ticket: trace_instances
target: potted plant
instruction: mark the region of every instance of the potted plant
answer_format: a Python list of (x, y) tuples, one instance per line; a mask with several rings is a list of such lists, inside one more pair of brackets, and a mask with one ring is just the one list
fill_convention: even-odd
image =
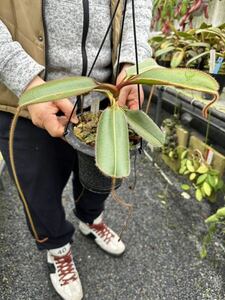
[[(210, 50), (215, 49), (215, 58), (216, 62), (220, 58), (225, 60), (225, 24), (218, 27), (214, 27), (204, 23), (197, 29), (190, 29), (184, 32), (178, 31), (172, 26), (172, 31), (169, 35), (161, 34), (157, 35), (150, 39), (150, 44), (154, 50), (154, 56), (160, 64), (169, 64), (172, 68), (177, 67), (189, 67), (203, 70), (210, 73), (210, 67), (209, 65), (210, 61)], [(223, 61), (220, 68), (218, 74), (213, 75), (219, 82), (222, 88), (225, 83), (224, 77), (225, 73), (225, 62)], [(211, 73), (215, 73), (213, 69)]]
[(121, 89), (125, 86), (133, 84), (162, 85), (174, 86), (180, 88), (190, 89), (204, 92), (212, 95), (213, 99), (203, 110), (204, 116), (207, 116), (208, 107), (218, 99), (218, 84), (215, 79), (200, 71), (189, 69), (169, 69), (160, 66), (151, 58), (139, 64), (139, 75), (136, 71), (136, 66), (131, 67), (126, 70), (126, 76), (119, 85), (114, 85), (106, 83), (100, 83), (91, 78), (79, 76), (50, 81), (43, 85), (31, 89), (23, 94), (19, 100), (17, 111), (13, 119), (10, 133), (9, 148), (11, 165), (13, 174), (17, 188), (24, 206), (36, 240), (40, 241), (37, 233), (24, 195), (17, 176), (13, 153), (13, 141), (17, 120), (21, 111), (31, 104), (52, 101), (79, 95), (86, 94), (92, 91), (96, 91), (104, 93), (109, 100), (109, 105), (102, 113), (97, 128), (97, 133), (95, 147), (95, 162), (97, 167), (104, 176), (108, 176), (112, 181), (112, 191), (116, 200), (131, 211), (130, 205), (126, 205), (120, 198), (115, 196), (115, 179), (122, 178), (129, 176), (130, 171), (129, 140), (128, 129), (128, 125), (141, 137), (154, 147), (161, 147), (164, 142), (164, 135), (158, 126), (142, 111), (132, 111), (126, 108), (119, 106), (117, 101)]
[[(176, 30), (175, 27), (171, 26), (172, 30), (169, 35), (163, 34), (159, 34), (151, 38), (149, 42), (154, 51), (154, 57), (160, 65), (174, 68), (179, 67), (185, 67), (199, 69), (209, 73), (217, 80), (220, 86), (219, 92), (220, 94), (225, 86), (225, 23), (217, 27), (203, 23), (198, 29), (189, 29), (184, 32)], [(215, 64), (212, 63), (210, 57), (212, 49), (214, 52), (215, 60)]]
[[(154, 147), (161, 147), (164, 142), (164, 135), (155, 123), (142, 111), (132, 111), (126, 108), (120, 107), (117, 102), (118, 96), (120, 91), (124, 86), (134, 84), (163, 85), (174, 86), (180, 88), (191, 89), (207, 93), (212, 94), (214, 99), (211, 103), (217, 100), (218, 96), (218, 84), (212, 77), (200, 71), (188, 69), (171, 69), (160, 67), (153, 59), (149, 59), (139, 64), (139, 74), (137, 75), (135, 66), (131, 67), (126, 70), (126, 76), (122, 82), (118, 86), (106, 83), (100, 83), (91, 78), (85, 77), (72, 77), (59, 80), (50, 81), (43, 85), (34, 88), (24, 93), (20, 99), (17, 113), (14, 120), (11, 132), (13, 134), (17, 118), (21, 110), (30, 104), (58, 100), (66, 97), (82, 95), (94, 91), (98, 91), (103, 93), (109, 98), (109, 105), (102, 113), (97, 128), (95, 155), (96, 165), (104, 175), (114, 178), (120, 178), (127, 177), (130, 172), (128, 125), (139, 135)], [(207, 114), (208, 105), (204, 110), (204, 114)]]

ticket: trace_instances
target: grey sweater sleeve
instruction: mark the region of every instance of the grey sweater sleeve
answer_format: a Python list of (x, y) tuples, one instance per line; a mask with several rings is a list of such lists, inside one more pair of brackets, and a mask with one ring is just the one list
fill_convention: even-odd
[(11, 34), (0, 19), (0, 82), (4, 84), (15, 94), (19, 97), (23, 92), (26, 87), (40, 72), (44, 70), (44, 66), (39, 64), (29, 55), (25, 51), (19, 43), (12, 40)]
[[(152, 13), (152, 0), (139, 0), (135, 2), (135, 15), (136, 31), (138, 50), (138, 56), (139, 62), (143, 61), (144, 59), (149, 58), (152, 54), (151, 49), (148, 43), (150, 32), (150, 25)], [(132, 5), (132, 1), (128, 0), (127, 7), (123, 36), (120, 60), (120, 63), (131, 63), (135, 64), (135, 52), (134, 39), (133, 26)]]

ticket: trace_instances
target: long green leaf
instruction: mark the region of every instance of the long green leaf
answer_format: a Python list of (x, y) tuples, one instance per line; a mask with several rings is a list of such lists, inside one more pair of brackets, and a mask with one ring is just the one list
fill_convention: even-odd
[(96, 164), (99, 169), (106, 175), (111, 177), (118, 178), (127, 177), (130, 172), (129, 143), (128, 136), (128, 128), (124, 113), (124, 111), (116, 105), (108, 108), (102, 113), (100, 118), (97, 132), (96, 141)]
[(191, 43), (187, 46), (192, 47), (203, 47), (210, 48), (210, 44), (209, 43), (201, 42), (193, 42), (195, 43)]
[(209, 75), (205, 73), (198, 70), (181, 68), (169, 69), (171, 68), (154, 68), (154, 69), (138, 75), (131, 79), (130, 82), (136, 84), (159, 85), (171, 86), (199, 91), (208, 93), (213, 95), (217, 97), (218, 93), (219, 86), (216, 80)]
[[(154, 59), (150, 58), (149, 58), (145, 60), (139, 64), (139, 72), (140, 74), (152, 69), (156, 67), (160, 67)], [(133, 66), (128, 68), (127, 67), (126, 72), (127, 78), (130, 77), (135, 76), (137, 74), (136, 70), (136, 66)]]
[(177, 51), (175, 52), (172, 57), (171, 62), (170, 64), (171, 68), (175, 68), (179, 66), (181, 63), (185, 55), (185, 51), (183, 49), (179, 51)]
[(206, 51), (202, 53), (198, 55), (197, 55), (191, 59), (187, 61), (186, 66), (187, 68), (189, 66), (194, 62), (200, 58), (201, 58), (207, 55), (210, 55), (210, 51)]
[(99, 85), (91, 78), (78, 76), (76, 77), (71, 77), (58, 80), (53, 80), (48, 82), (44, 84), (29, 90), (22, 95), (19, 100), (19, 106), (21, 107), (36, 103), (46, 102), (51, 101), (62, 99), (68, 97), (81, 95), (89, 92)]
[(149, 43), (156, 42), (158, 43), (163, 41), (165, 38), (166, 37), (162, 36), (158, 35), (159, 36), (155, 36), (151, 38), (150, 38), (149, 42), (148, 40)]
[(165, 136), (157, 125), (149, 118), (147, 114), (146, 114), (142, 111), (138, 110), (134, 111), (130, 110), (126, 110), (125, 113), (127, 120), (128, 123), (134, 131), (154, 147), (162, 147), (165, 141)]
[(219, 37), (222, 41), (225, 41), (225, 36), (219, 28), (209, 27), (211, 28), (205, 29), (200, 29), (196, 31), (196, 34), (203, 33), (209, 34), (213, 36), (215, 36), (215, 35)]
[(155, 53), (154, 57), (156, 58), (169, 53), (175, 50), (176, 48), (173, 46), (169, 46), (169, 47), (162, 49), (157, 50)]
[(177, 34), (179, 37), (182, 37), (186, 39), (187, 40), (196, 40), (195, 36), (194, 35), (187, 32), (178, 31)]

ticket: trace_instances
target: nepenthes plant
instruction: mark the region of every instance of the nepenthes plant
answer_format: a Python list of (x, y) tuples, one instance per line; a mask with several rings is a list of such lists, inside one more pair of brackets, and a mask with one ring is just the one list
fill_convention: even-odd
[(97, 130), (96, 145), (96, 164), (105, 175), (112, 177), (119, 178), (128, 176), (130, 171), (129, 153), (128, 124), (134, 131), (154, 147), (160, 147), (164, 142), (164, 135), (158, 127), (144, 112), (139, 110), (133, 111), (119, 106), (117, 102), (119, 93), (122, 88), (127, 85), (137, 84), (154, 85), (174, 86), (178, 88), (190, 89), (207, 93), (212, 95), (213, 99), (204, 109), (203, 114), (206, 116), (209, 105), (218, 99), (218, 83), (211, 77), (203, 72), (190, 69), (170, 69), (159, 66), (153, 59), (149, 59), (139, 64), (139, 73), (137, 76), (135, 66), (128, 68), (124, 80), (119, 85), (115, 85), (106, 83), (100, 83), (93, 79), (88, 77), (71, 77), (58, 80), (54, 80), (25, 92), (22, 96), (19, 101), (18, 113), (28, 105), (36, 103), (58, 100), (67, 97), (82, 95), (93, 91), (97, 91), (105, 94), (109, 100), (109, 105), (103, 112), (100, 119)]
[(130, 172), (129, 139), (128, 130), (128, 125), (141, 137), (154, 147), (161, 147), (164, 142), (164, 135), (161, 130), (151, 119), (147, 114), (140, 110), (131, 111), (128, 108), (120, 107), (117, 102), (120, 91), (124, 86), (135, 84), (166, 86), (173, 86), (178, 88), (194, 90), (210, 94), (212, 99), (203, 111), (204, 116), (207, 116), (207, 111), (210, 105), (218, 99), (218, 91), (219, 87), (217, 81), (207, 74), (198, 70), (188, 69), (170, 69), (159, 66), (153, 59), (150, 58), (139, 64), (139, 75), (136, 71), (136, 66), (131, 67), (126, 70), (126, 75), (122, 82), (118, 85), (106, 83), (100, 83), (89, 77), (76, 76), (57, 80), (50, 81), (42, 85), (29, 90), (23, 94), (19, 100), (18, 108), (13, 120), (10, 135), (10, 154), (13, 173), (18, 190), (22, 199), (36, 239), (40, 242), (38, 236), (32, 223), (32, 219), (17, 177), (16, 172), (13, 155), (13, 140), (16, 123), (21, 111), (31, 104), (53, 101), (74, 96), (84, 95), (93, 91), (104, 93), (109, 100), (109, 105), (102, 113), (97, 127), (97, 131), (95, 151), (95, 157), (96, 165), (104, 175), (114, 178), (123, 178), (128, 176)]

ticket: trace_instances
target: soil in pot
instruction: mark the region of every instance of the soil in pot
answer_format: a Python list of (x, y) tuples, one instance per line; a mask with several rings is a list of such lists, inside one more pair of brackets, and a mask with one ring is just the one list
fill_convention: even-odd
[[(94, 114), (91, 112), (86, 112), (79, 116), (78, 117), (78, 124), (75, 125), (73, 131), (74, 131), (74, 135), (82, 142), (83, 142), (88, 145), (93, 147), (95, 146), (95, 142), (98, 123), (102, 112), (100, 111)], [(131, 148), (140, 142), (140, 137), (136, 135), (134, 131), (133, 130), (129, 128), (129, 134), (130, 146)]]

